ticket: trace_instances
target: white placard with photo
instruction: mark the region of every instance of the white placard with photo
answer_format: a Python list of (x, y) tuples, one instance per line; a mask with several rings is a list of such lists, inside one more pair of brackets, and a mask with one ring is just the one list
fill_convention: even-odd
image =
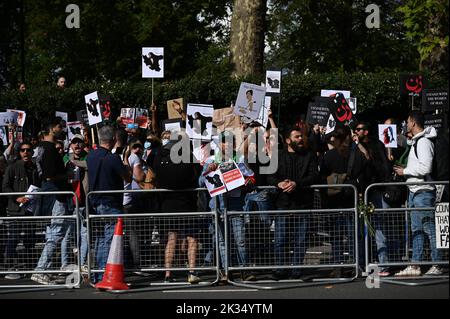
[(234, 113), (239, 116), (243, 116), (251, 119), (256, 120), (259, 116), (261, 108), (263, 107), (266, 89), (263, 87), (253, 84), (243, 82), (241, 83), (236, 103), (233, 110)]
[(208, 173), (210, 174), (205, 175), (205, 184), (208, 190), (211, 197), (213, 197), (223, 193), (227, 192), (224, 181), (223, 180), (222, 175), (219, 169), (216, 169), (218, 170)]
[(80, 135), (84, 136), (84, 132), (82, 128), (82, 124), (80, 121), (77, 121), (73, 122), (67, 122), (68, 136), (69, 141), (71, 141), (74, 135)]
[(99, 103), (98, 92), (96, 91), (85, 96), (85, 100), (86, 108), (88, 115), (89, 125), (94, 125), (102, 122), (102, 116), (100, 107)]
[(164, 47), (143, 47), (142, 50), (141, 61), (142, 59), (142, 78), (164, 78)]
[(329, 134), (333, 132), (335, 130), (336, 126), (336, 121), (331, 113), (330, 115), (327, 122), (325, 134)]
[(268, 93), (280, 93), (281, 89), (281, 71), (266, 71), (266, 83), (265, 85), (267, 94)]
[(16, 112), (0, 112), (0, 126), (7, 126), (11, 124), (17, 124), (17, 119), (19, 114)]
[(8, 135), (7, 130), (5, 126), (0, 126), (0, 139), (1, 139), (3, 143), (3, 147), (4, 146), (6, 147), (8, 144)]
[(264, 100), (264, 104), (257, 119), (255, 121), (259, 123), (265, 128), (267, 127), (269, 110), (270, 110), (271, 106), (271, 96), (266, 96)]
[(212, 131), (213, 109), (213, 105), (199, 104), (194, 104), (190, 103), (187, 105), (186, 118), (186, 132), (191, 139), (211, 140)]
[(346, 98), (348, 104), (353, 114), (356, 114), (357, 110), (357, 99), (356, 97), (352, 97), (350, 98)]
[(245, 180), (242, 173), (235, 162), (231, 161), (232, 162), (225, 162), (220, 164), (219, 169), (222, 175), (223, 180), (225, 183), (227, 190), (230, 191), (245, 185)]
[(379, 124), (378, 126), (379, 140), (386, 146), (384, 147), (393, 148), (397, 148), (397, 129), (396, 125), (391, 125)]
[(324, 97), (330, 97), (330, 96), (339, 92), (343, 94), (346, 99), (349, 99), (351, 94), (351, 92), (350, 91), (342, 90), (321, 90), (321, 96)]
[(175, 122), (171, 123), (164, 123), (164, 130), (166, 130), (172, 132), (177, 132), (181, 131), (181, 122)]
[(6, 112), (14, 112), (18, 114), (17, 117), (17, 121), (16, 119), (17, 126), (22, 127), (23, 127), (26, 119), (26, 112), (21, 110), (7, 109), (6, 108)]
[(68, 120), (68, 113), (65, 112), (55, 111), (55, 117), (61, 117), (61, 119), (65, 121), (67, 124)]

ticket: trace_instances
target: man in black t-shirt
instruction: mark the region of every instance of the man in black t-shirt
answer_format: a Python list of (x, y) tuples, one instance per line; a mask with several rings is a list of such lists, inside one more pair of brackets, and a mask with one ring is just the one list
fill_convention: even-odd
[[(56, 149), (56, 140), (60, 139), (63, 133), (62, 121), (60, 117), (57, 117), (46, 126), (43, 141), (38, 145), (37, 152), (36, 162), (41, 182), (41, 192), (52, 192), (71, 191), (62, 157), (58, 153)], [(46, 229), (46, 242), (35, 270), (40, 271), (44, 271), (50, 268), (57, 244), (63, 239), (69, 224), (69, 220), (59, 219), (52, 219), (50, 224)], [(41, 204), (39, 214), (46, 216), (59, 216), (68, 215), (72, 209), (71, 197), (67, 195), (42, 195)], [(51, 284), (51, 280), (47, 274), (38, 273), (32, 275), (31, 280), (44, 284)]]

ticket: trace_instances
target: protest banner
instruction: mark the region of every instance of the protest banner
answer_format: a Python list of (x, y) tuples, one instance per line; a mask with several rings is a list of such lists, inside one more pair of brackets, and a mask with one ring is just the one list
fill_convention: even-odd
[(17, 118), (16, 123), (19, 127), (23, 127), (25, 123), (26, 117), (26, 112), (21, 110), (10, 109), (6, 109), (6, 113), (11, 112), (17, 113)]
[(378, 126), (378, 132), (379, 140), (383, 143), (386, 148), (397, 148), (397, 129), (396, 125), (392, 125), (380, 124)]
[(0, 112), (0, 126), (7, 126), (12, 124), (16, 124), (17, 126), (17, 121), (19, 113), (15, 112)]
[(211, 140), (212, 131), (213, 111), (213, 105), (199, 104), (187, 104), (186, 121), (186, 132), (191, 139)]
[(85, 95), (85, 100), (86, 108), (88, 116), (88, 121), (90, 126), (97, 124), (102, 122), (102, 116), (100, 107), (99, 102), (98, 92), (96, 91), (89, 94)]
[(426, 80), (423, 75), (419, 74), (400, 74), (399, 78), (400, 86), (400, 90), (399, 88), (400, 95), (405, 96), (405, 95), (414, 96), (419, 96), (422, 92), (422, 91), (428, 87), (427, 81)]
[(242, 82), (239, 90), (236, 102), (233, 111), (235, 115), (246, 117), (252, 120), (256, 120), (259, 116), (261, 107), (263, 108), (266, 89), (263, 87), (253, 84)]
[(142, 78), (164, 78), (164, 47), (142, 47)]
[(439, 203), (436, 205), (435, 218), (436, 242), (436, 248), (441, 249), (449, 249), (449, 203)]
[(281, 71), (266, 71), (266, 78), (265, 85), (267, 94), (268, 93), (280, 93), (281, 89)]
[(183, 111), (184, 109), (184, 99), (182, 98), (177, 98), (179, 99), (168, 100), (166, 103), (167, 105), (168, 119), (173, 119), (182, 118), (181, 114), (175, 110), (175, 107), (174, 107), (176, 104), (180, 106)]
[(440, 89), (440, 90), (425, 89), (423, 90), (422, 99), (422, 111), (425, 112), (429, 111), (432, 112), (439, 109), (442, 110), (448, 110), (448, 90), (444, 90)]
[(69, 141), (71, 141), (74, 135), (80, 135), (84, 136), (84, 132), (82, 124), (82, 122), (78, 121), (74, 121), (76, 122), (67, 122), (68, 133), (68, 137)]

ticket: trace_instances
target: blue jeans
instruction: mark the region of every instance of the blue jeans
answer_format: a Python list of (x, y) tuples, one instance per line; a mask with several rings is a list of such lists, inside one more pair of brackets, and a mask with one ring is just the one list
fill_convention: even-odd
[[(61, 243), (61, 266), (68, 266), (70, 258), (69, 257), (70, 241), (75, 231), (75, 224), (71, 221), (67, 228), (66, 233)], [(80, 221), (79, 230), (80, 228), (80, 236), (79, 240), (80, 246), (80, 261), (81, 265), (85, 265), (87, 261), (88, 246), (87, 237), (87, 228), (83, 221)], [(76, 264), (78, 261), (76, 259)]]
[[(388, 263), (388, 249), (387, 240), (384, 234), (387, 227), (386, 222), (383, 218), (383, 214), (375, 214), (372, 219), (372, 223), (375, 230), (375, 238), (377, 250), (378, 260), (379, 263)], [(384, 201), (383, 196), (381, 192), (374, 189), (370, 194), (369, 201), (374, 204), (375, 208), (384, 209), (390, 208), (390, 206)]]
[[(106, 265), (109, 253), (110, 247), (114, 234), (115, 222), (109, 221), (107, 222), (102, 222), (98, 224), (94, 227), (96, 235), (95, 246), (95, 251), (96, 267), (99, 269), (104, 269)], [(97, 215), (106, 215), (123, 214), (123, 212), (119, 209), (108, 205), (102, 204), (98, 204), (95, 208)], [(96, 281), (102, 281), (103, 273), (97, 273), (95, 277)]]
[[(283, 214), (275, 217), (275, 261), (277, 265), (296, 265), (294, 266), (302, 265), (306, 251), (306, 235), (309, 224), (309, 217), (304, 214), (300, 214), (293, 216), (289, 216), (289, 214)], [(293, 259), (287, 258), (282, 258), (286, 256), (285, 246), (290, 236), (290, 232), (294, 234), (294, 250)]]
[[(257, 210), (262, 212), (274, 209), (273, 208), (273, 204), (269, 196), (270, 193), (269, 190), (263, 190), (259, 192), (250, 193), (246, 194), (245, 198), (244, 211), (250, 211), (254, 210), (254, 206), (256, 203)], [(262, 223), (267, 226), (271, 226), (271, 219), (268, 213), (263, 213), (259, 215), (259, 216)]]
[[(348, 253), (348, 259), (355, 261), (355, 243), (354, 228), (351, 221), (351, 217), (346, 213), (341, 214), (337, 213), (338, 214), (334, 214), (330, 217), (331, 227), (331, 232), (332, 254), (333, 258), (332, 263), (340, 264), (347, 263), (344, 253)], [(359, 247), (362, 248), (361, 244)]]
[[(36, 270), (45, 270), (50, 268), (52, 263), (52, 259), (57, 245), (64, 237), (67, 231), (69, 224), (67, 220), (63, 219), (52, 219), (50, 225), (46, 227), (46, 243), (39, 260), (37, 265)], [(55, 199), (52, 210), (52, 216), (63, 216), (68, 214), (68, 208), (67, 201), (63, 202)]]
[[(24, 233), (23, 242), (25, 248), (28, 254), (33, 247), (36, 241), (35, 231), (34, 227), (30, 228), (25, 224), (21, 221), (12, 220), (5, 223), (6, 224), (5, 233), (7, 236), (5, 247), (5, 263), (10, 267), (16, 267), (19, 262), (20, 264), (19, 257), (17, 253), (17, 246), (21, 238), (21, 233)], [(31, 265), (26, 265), (27, 269)], [(26, 259), (24, 262), (28, 262)]]
[(440, 252), (436, 247), (435, 221), (434, 210), (433, 208), (435, 204), (435, 191), (418, 191), (417, 193), (409, 193), (408, 204), (410, 208), (430, 208), (433, 210), (427, 211), (411, 211), (411, 225), (413, 252), (411, 261), (418, 262), (422, 261), (423, 256), (424, 234), (426, 234), (430, 242), (431, 254), (432, 261), (441, 261), (441, 256)]

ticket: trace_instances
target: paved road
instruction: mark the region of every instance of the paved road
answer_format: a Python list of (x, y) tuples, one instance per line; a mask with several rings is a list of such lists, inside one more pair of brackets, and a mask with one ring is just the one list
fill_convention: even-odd
[[(449, 282), (439, 284), (420, 286), (407, 286), (382, 283), (379, 289), (367, 289), (363, 278), (349, 283), (331, 284), (275, 290), (260, 290), (251, 288), (237, 287), (231, 285), (221, 286), (190, 286), (185, 289), (139, 292), (123, 294), (113, 294), (96, 290), (85, 284), (79, 289), (52, 290), (48, 291), (16, 292), (3, 293), (0, 289), (0, 299), (82, 299), (211, 299), (230, 300), (253, 299), (257, 300), (272, 299), (383, 299), (449, 299)], [(279, 286), (279, 283), (271, 282), (272, 286)]]

